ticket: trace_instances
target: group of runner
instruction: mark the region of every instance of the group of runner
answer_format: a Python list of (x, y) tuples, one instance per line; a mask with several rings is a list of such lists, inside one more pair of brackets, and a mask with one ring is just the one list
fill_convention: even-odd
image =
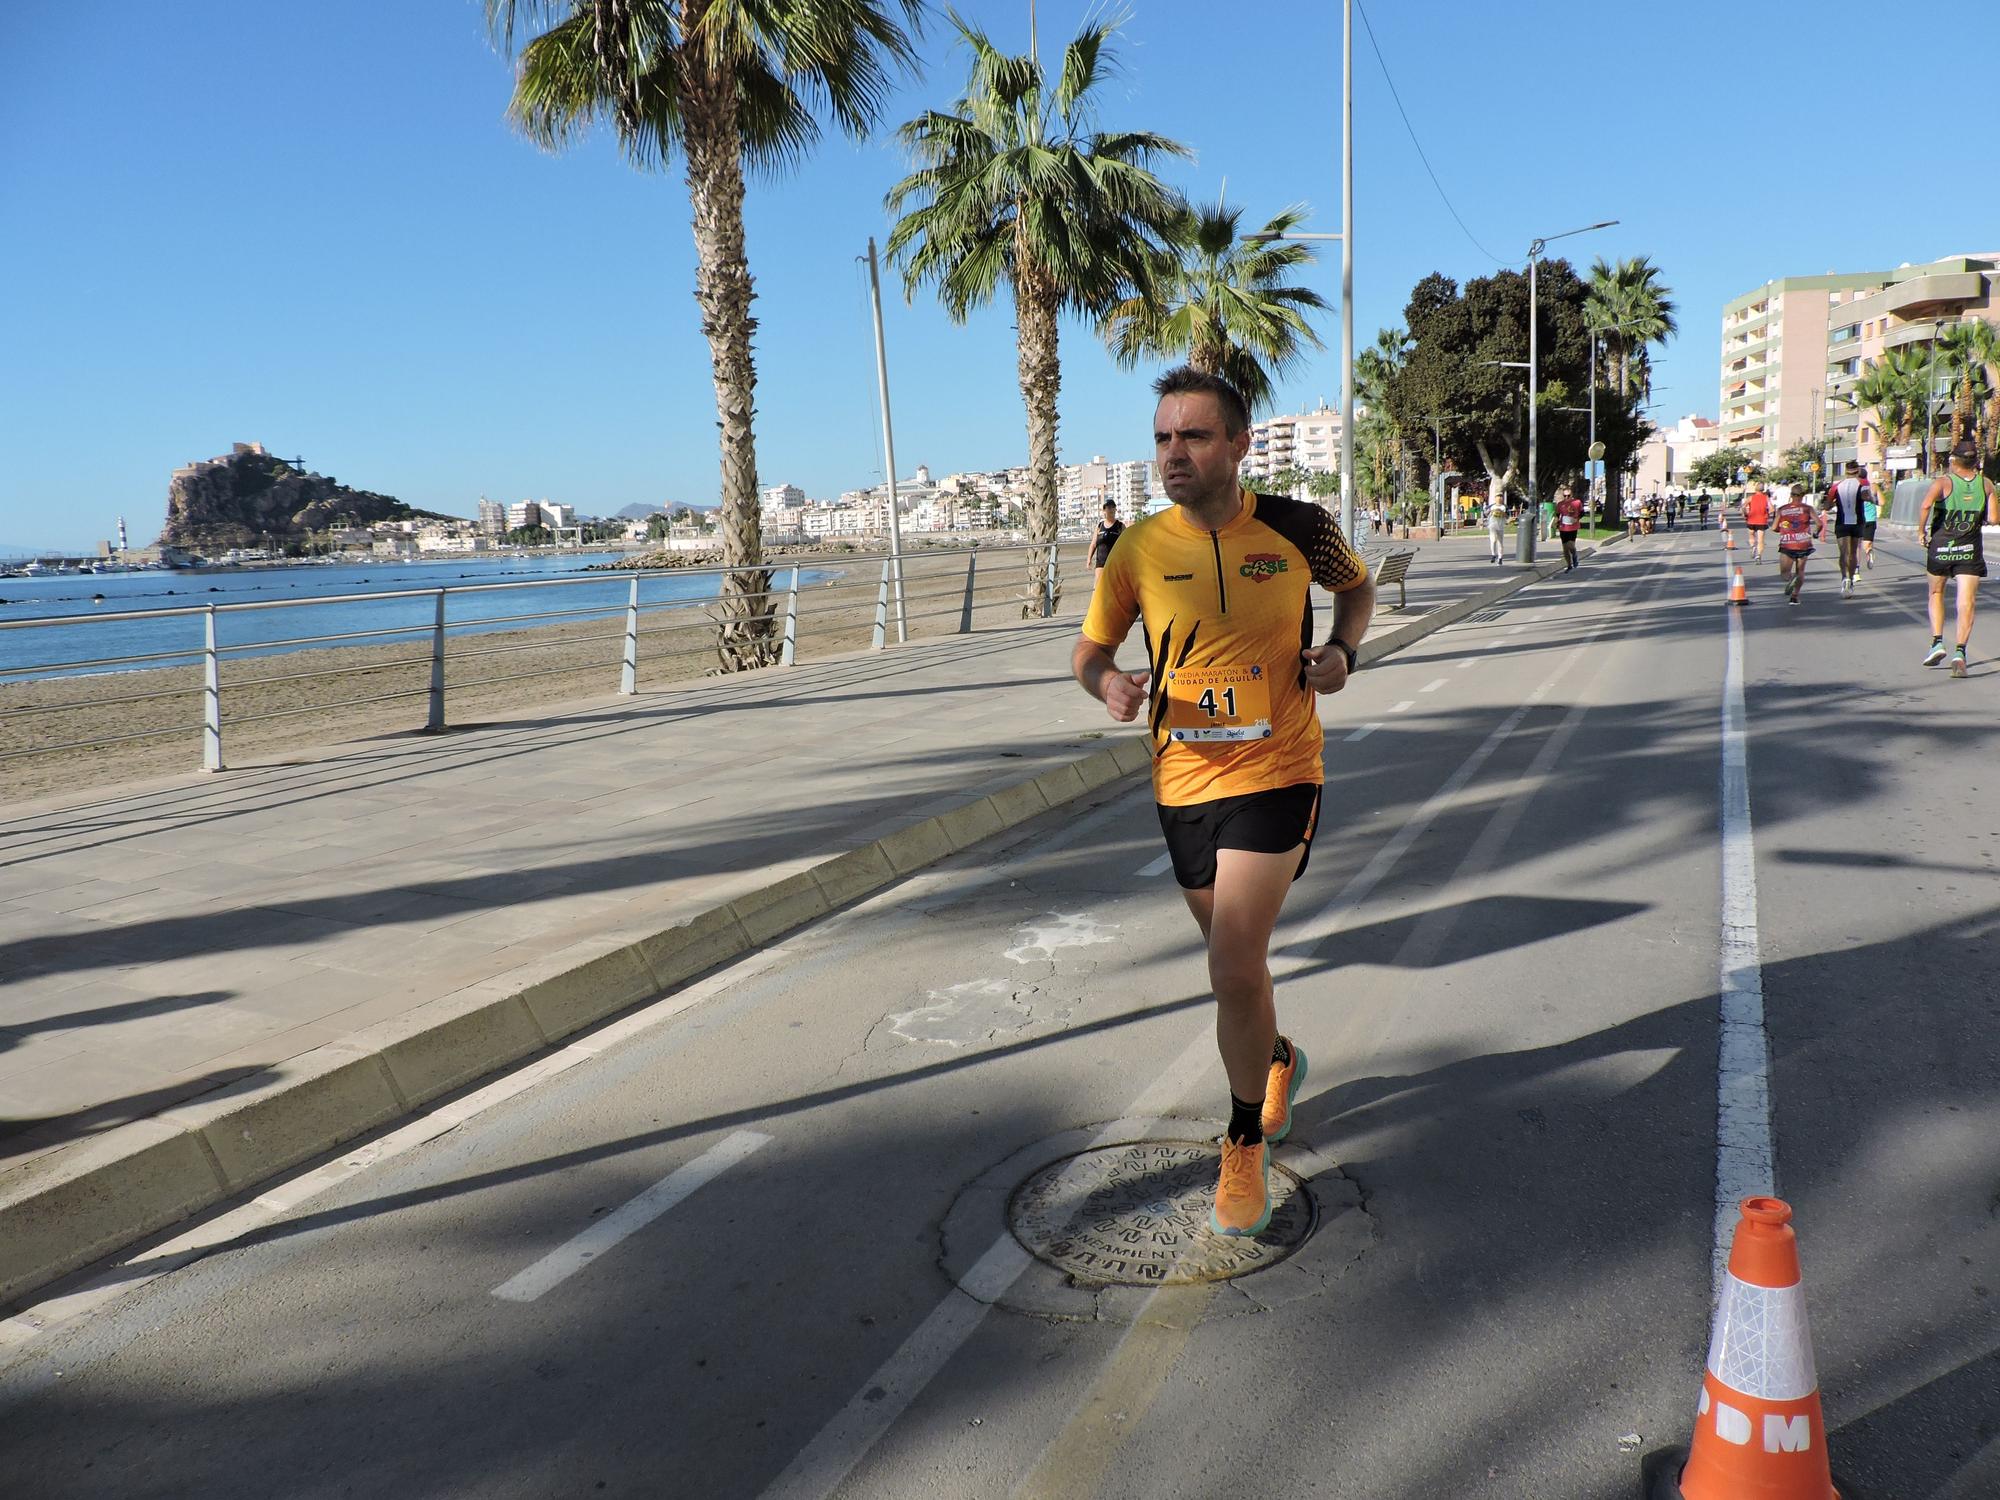
[[(1986, 575), (1981, 526), (2000, 525), (2000, 491), (1979, 471), (1977, 445), (1965, 439), (1952, 448), (1950, 468), (1931, 482), (1922, 500), (1917, 523), (1919, 544), (1925, 547), (1932, 642), (1922, 661), (1925, 666), (1949, 665), (1954, 678), (1967, 676), (1966, 654), (1975, 612), (1978, 580)], [(1793, 484), (1776, 500), (1760, 486), (1744, 498), (1743, 517), (1755, 561), (1763, 561), (1765, 533), (1773, 533), (1787, 600), (1796, 606), (1802, 593), (1806, 562), (1830, 523), (1837, 547), (1843, 597), (1853, 596), (1861, 570), (1871, 568), (1881, 505), (1859, 462), (1848, 461), (1844, 475), (1826, 490), (1817, 508), (1810, 503), (1805, 485)], [(1946, 583), (1950, 579), (1956, 592), (1955, 649), (1948, 653), (1944, 641)]]

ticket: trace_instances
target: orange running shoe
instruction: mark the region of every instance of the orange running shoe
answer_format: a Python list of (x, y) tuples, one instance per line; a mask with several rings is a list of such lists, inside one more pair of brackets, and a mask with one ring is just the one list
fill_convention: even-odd
[(1292, 1127), (1292, 1102), (1307, 1073), (1307, 1057), (1295, 1041), (1285, 1037), (1290, 1060), (1286, 1065), (1274, 1061), (1270, 1066), (1261, 1118), (1262, 1131), (1266, 1141), (1274, 1145), (1284, 1140)]
[(1221, 1169), (1211, 1221), (1212, 1231), (1225, 1236), (1256, 1236), (1268, 1226), (1272, 1211), (1267, 1176), (1268, 1147), (1263, 1143), (1249, 1145), (1225, 1137), (1222, 1144)]

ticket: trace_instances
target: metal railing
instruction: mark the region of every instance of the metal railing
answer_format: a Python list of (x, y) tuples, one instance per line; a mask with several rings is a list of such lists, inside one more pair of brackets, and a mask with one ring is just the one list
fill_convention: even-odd
[[(617, 571), (581, 576), (0, 621), (0, 632), (123, 624), (138, 620), (201, 619), (204, 639), (199, 649), (149, 652), (0, 668), (0, 687), (12, 679), (54, 679), (111, 669), (201, 665), (202, 685), (91, 698), (83, 701), (0, 708), (0, 727), (22, 718), (201, 694), (201, 721), (0, 751), (0, 760), (198, 733), (204, 770), (223, 770), (226, 727), (420, 697), (426, 699), (426, 732), (445, 729), (448, 692), (558, 675), (585, 673), (609, 661), (524, 670), (452, 683), (446, 669), (454, 663), (603, 641), (618, 641), (619, 694), (637, 693), (641, 639), (710, 632), (719, 655), (727, 632), (745, 623), (729, 606), (768, 599), (779, 667), (797, 665), (803, 575), (863, 571), (862, 580), (820, 583), (807, 596), (838, 605), (844, 595), (860, 606), (874, 592), (871, 649), (884, 649), (893, 620), (905, 640), (909, 622), (956, 616), (955, 634), (971, 633), (975, 608), (1019, 601), (1043, 619), (1055, 614), (1063, 547), (1061, 542), (916, 549), (895, 557), (879, 554), (780, 559), (755, 566)], [(221, 624), (229, 617), (261, 610), (351, 606), (399, 599), (429, 599), (435, 605), (429, 623), (231, 643), (221, 639)], [(427, 685), (338, 700), (224, 716), (225, 686), (245, 687), (428, 666)], [(223, 659), (331, 646), (427, 637), (428, 651), (395, 659), (259, 675), (225, 685)], [(522, 590), (616, 585), (627, 582), (626, 601), (452, 620), (449, 605), (457, 597)], [(623, 614), (623, 631), (446, 650), (448, 645), (497, 626), (615, 618)], [(642, 604), (641, 582), (658, 579), (716, 579), (714, 594)], [(1025, 566), (995, 570), (992, 559), (1040, 557), (1033, 594), (1024, 583)], [(764, 588), (725, 593), (721, 584), (732, 574), (764, 575)], [(642, 625), (642, 614), (650, 618), (687, 611), (701, 619)], [(964, 565), (939, 572), (929, 565), (957, 559)], [(699, 654), (699, 643), (668, 655)], [(927, 601), (948, 601), (929, 608), (909, 608)], [(940, 585), (913, 590), (910, 583)]]

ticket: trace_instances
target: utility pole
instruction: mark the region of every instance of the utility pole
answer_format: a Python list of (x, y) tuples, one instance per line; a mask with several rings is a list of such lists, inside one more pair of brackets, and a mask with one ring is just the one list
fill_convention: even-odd
[(1342, 299), (1342, 422), (1340, 492), (1340, 523), (1343, 534), (1351, 539), (1354, 534), (1354, 478), (1355, 450), (1353, 252), (1354, 211), (1353, 190), (1353, 96), (1352, 73), (1353, 41), (1353, 0), (1343, 0), (1343, 74), (1342, 97), (1343, 126)]
[(907, 616), (901, 557), (899, 517), (896, 484), (896, 473), (889, 389), (886, 372), (886, 359), (876, 246), (872, 236), (868, 240), (867, 260), (869, 269), (879, 396), (882, 413), (894, 599), (899, 643), (908, 640)]

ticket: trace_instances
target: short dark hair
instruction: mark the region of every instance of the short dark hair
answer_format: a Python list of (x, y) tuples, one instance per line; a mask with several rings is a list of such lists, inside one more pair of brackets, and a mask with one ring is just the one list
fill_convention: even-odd
[(1102, 509), (1111, 510), (1115, 510), (1116, 506), (1116, 502), (1111, 499), (1106, 499), (1102, 504)]
[(1172, 395), (1205, 393), (1215, 397), (1221, 409), (1226, 433), (1232, 437), (1246, 430), (1250, 423), (1249, 407), (1243, 395), (1234, 385), (1220, 376), (1204, 372), (1186, 364), (1168, 371), (1154, 382), (1153, 391), (1160, 399)]
[(1845, 467), (1847, 472), (1851, 474), (1859, 474), (1863, 473), (1863, 467), (1859, 461), (1851, 459), (1847, 461)]

